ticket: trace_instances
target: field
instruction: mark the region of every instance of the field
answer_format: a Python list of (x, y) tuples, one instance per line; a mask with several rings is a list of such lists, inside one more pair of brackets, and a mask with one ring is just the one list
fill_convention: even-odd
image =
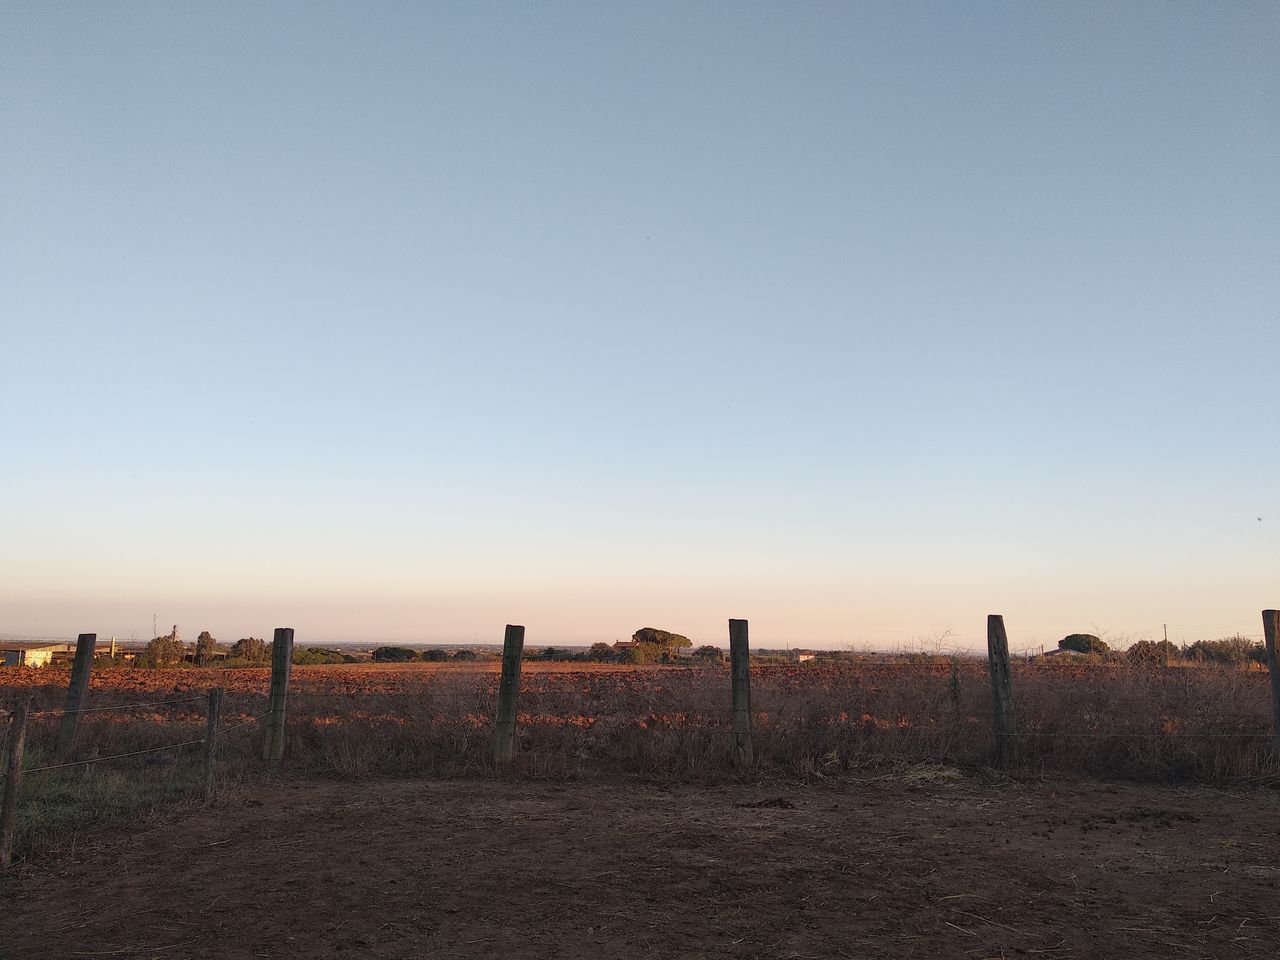
[[(510, 771), (494, 770), (490, 746), (498, 677), (496, 663), (294, 667), (284, 764), (259, 760), (268, 670), (96, 670), (78, 738), (78, 756), (142, 755), (27, 775), (19, 824), (19, 867), (0, 882), (0, 957), (226, 958), (277, 957), (721, 957), (1274, 957), (1280, 949), (1280, 772), (1271, 749), (1268, 675), (1236, 669), (1014, 664), (1019, 733), (1017, 762), (1006, 772), (992, 771), (991, 687), (983, 661), (766, 664), (752, 668), (755, 766), (736, 771), (729, 748), (729, 671), (719, 667), (630, 667), (527, 661), (521, 682), (517, 760)], [(49, 764), (66, 672), (14, 669), (0, 695), (6, 708), (24, 685), (34, 694), (28, 769)], [(218, 793), (210, 804), (198, 796), (198, 745), (156, 750), (203, 736), (206, 687), (226, 688)]]

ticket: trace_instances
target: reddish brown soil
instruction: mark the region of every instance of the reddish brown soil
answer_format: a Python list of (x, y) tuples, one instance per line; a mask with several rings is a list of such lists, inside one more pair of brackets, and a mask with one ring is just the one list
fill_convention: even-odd
[(1156, 958), (1274, 958), (1280, 955), (1280, 797), (1273, 793), (1083, 784), (985, 784), (935, 772), (870, 778), (836, 787), (660, 788), (617, 783), (581, 785), (486, 781), (297, 783), (267, 787), (133, 836), (99, 837), (62, 860), (31, 866), (0, 883), (0, 955), (6, 960), (89, 957), (137, 960), (288, 958), (732, 958)]

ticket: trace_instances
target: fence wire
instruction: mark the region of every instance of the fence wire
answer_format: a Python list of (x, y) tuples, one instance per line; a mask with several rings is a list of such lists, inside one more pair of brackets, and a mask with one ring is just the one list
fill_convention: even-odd
[[(994, 738), (1011, 737), (1021, 741), (1089, 740), (1098, 741), (1146, 740), (1156, 744), (1174, 741), (1265, 741), (1274, 736), (1269, 729), (1223, 731), (1151, 730), (1040, 730), (1024, 728), (1004, 734), (996, 732)], [(494, 696), (491, 683), (463, 693), (433, 684), (412, 698), (420, 710), (425, 705), (433, 716), (431, 722), (447, 721), (465, 711), (468, 719), (478, 713), (492, 713)], [(1171, 677), (1165, 682), (1154, 682), (1146, 695), (1121, 694), (1097, 696), (1076, 706), (1088, 715), (1129, 703), (1143, 703), (1157, 710), (1177, 708), (1188, 691), (1184, 685)], [(960, 732), (961, 724), (872, 725), (832, 718), (825, 724), (869, 743), (879, 736), (928, 738)], [(29, 768), (30, 773), (87, 765), (169, 751), (206, 743), (206, 737), (100, 757), (94, 757)], [(204, 695), (81, 708), (77, 710), (49, 709), (30, 713), (33, 718), (150, 708), (203, 701)], [(405, 709), (404, 697), (394, 692), (370, 692), (366, 696), (369, 706), (382, 709), (388, 715), (412, 722), (415, 711)], [(709, 717), (707, 723), (658, 724), (665, 729), (682, 729), (694, 734), (739, 736)], [(1262, 706), (1272, 699), (1263, 691), (1250, 691), (1231, 698), (1234, 706)], [(269, 717), (269, 711), (219, 728), (214, 734), (216, 738)], [(755, 733), (788, 732), (788, 726), (757, 719)], [(597, 716), (599, 720), (642, 721), (650, 719), (642, 715), (628, 716), (625, 710), (621, 716)], [(976, 676), (969, 672), (957, 678), (969, 694), (974, 692)], [(556, 715), (545, 706), (522, 715), (539, 718)], [(348, 715), (353, 719), (373, 719), (358, 709)], [(935, 710), (947, 701), (942, 696), (934, 704)], [(752, 712), (759, 719), (766, 712), (758, 709)], [(652, 701), (652, 711), (657, 712), (661, 705)], [(932, 678), (946, 682), (944, 673)]]
[(73, 761), (24, 769), (23, 774), (33, 773), (76, 766), (80, 766), (115, 760), (168, 750), (172, 750), (191, 745), (205, 743), (205, 738), (199, 738), (178, 743), (165, 745), (103, 757), (94, 757)]
[(69, 711), (64, 708), (55, 708), (29, 713), (28, 717), (59, 716), (64, 715), (81, 714), (147, 707), (207, 700), (207, 696), (196, 696), (183, 698), (125, 704), (116, 704), (78, 709)]
[[(23, 768), (23, 775), (78, 766), (84, 766), (160, 752), (174, 750), (189, 746), (207, 743), (207, 736), (175, 743), (112, 755), (92, 757), (35, 767)], [(223, 736), (233, 730), (264, 719), (271, 711), (267, 712), (221, 728), (214, 732), (215, 738)], [(187, 702), (187, 700), (204, 700), (203, 696), (186, 700), (164, 701), (160, 702)], [(7, 771), (0, 771), (0, 781), (7, 777)]]

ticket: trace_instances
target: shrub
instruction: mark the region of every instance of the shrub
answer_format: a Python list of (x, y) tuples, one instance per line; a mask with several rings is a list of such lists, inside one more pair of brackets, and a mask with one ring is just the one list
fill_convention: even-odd
[(1210, 641), (1198, 641), (1190, 647), (1187, 653), (1189, 658), (1197, 660), (1225, 664), (1239, 664), (1252, 660), (1265, 662), (1265, 649), (1262, 644), (1241, 636), (1237, 636)]
[(1157, 642), (1146, 640), (1140, 640), (1130, 646), (1125, 653), (1126, 659), (1134, 663), (1163, 663), (1167, 660), (1173, 660), (1179, 656), (1178, 648), (1170, 642), (1164, 640)]
[(417, 653), (410, 648), (393, 646), (384, 646), (373, 650), (372, 659), (377, 662), (406, 662), (418, 659)]
[(344, 655), (337, 650), (314, 647), (303, 649), (295, 648), (292, 655), (292, 663), (296, 665), (308, 665), (337, 664), (346, 662)]

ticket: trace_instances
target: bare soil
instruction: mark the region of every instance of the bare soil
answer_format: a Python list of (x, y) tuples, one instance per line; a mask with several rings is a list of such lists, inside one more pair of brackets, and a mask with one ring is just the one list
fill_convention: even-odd
[(1083, 783), (983, 782), (927, 767), (828, 786), (657, 787), (615, 782), (581, 784), (480, 781), (297, 782), (265, 786), (131, 835), (98, 836), (57, 860), (33, 864), (0, 881), (0, 955), (9, 960), (97, 957), (112, 960), (398, 958), (863, 958), (1274, 958), (1280, 956), (1280, 797), (1275, 793)]

